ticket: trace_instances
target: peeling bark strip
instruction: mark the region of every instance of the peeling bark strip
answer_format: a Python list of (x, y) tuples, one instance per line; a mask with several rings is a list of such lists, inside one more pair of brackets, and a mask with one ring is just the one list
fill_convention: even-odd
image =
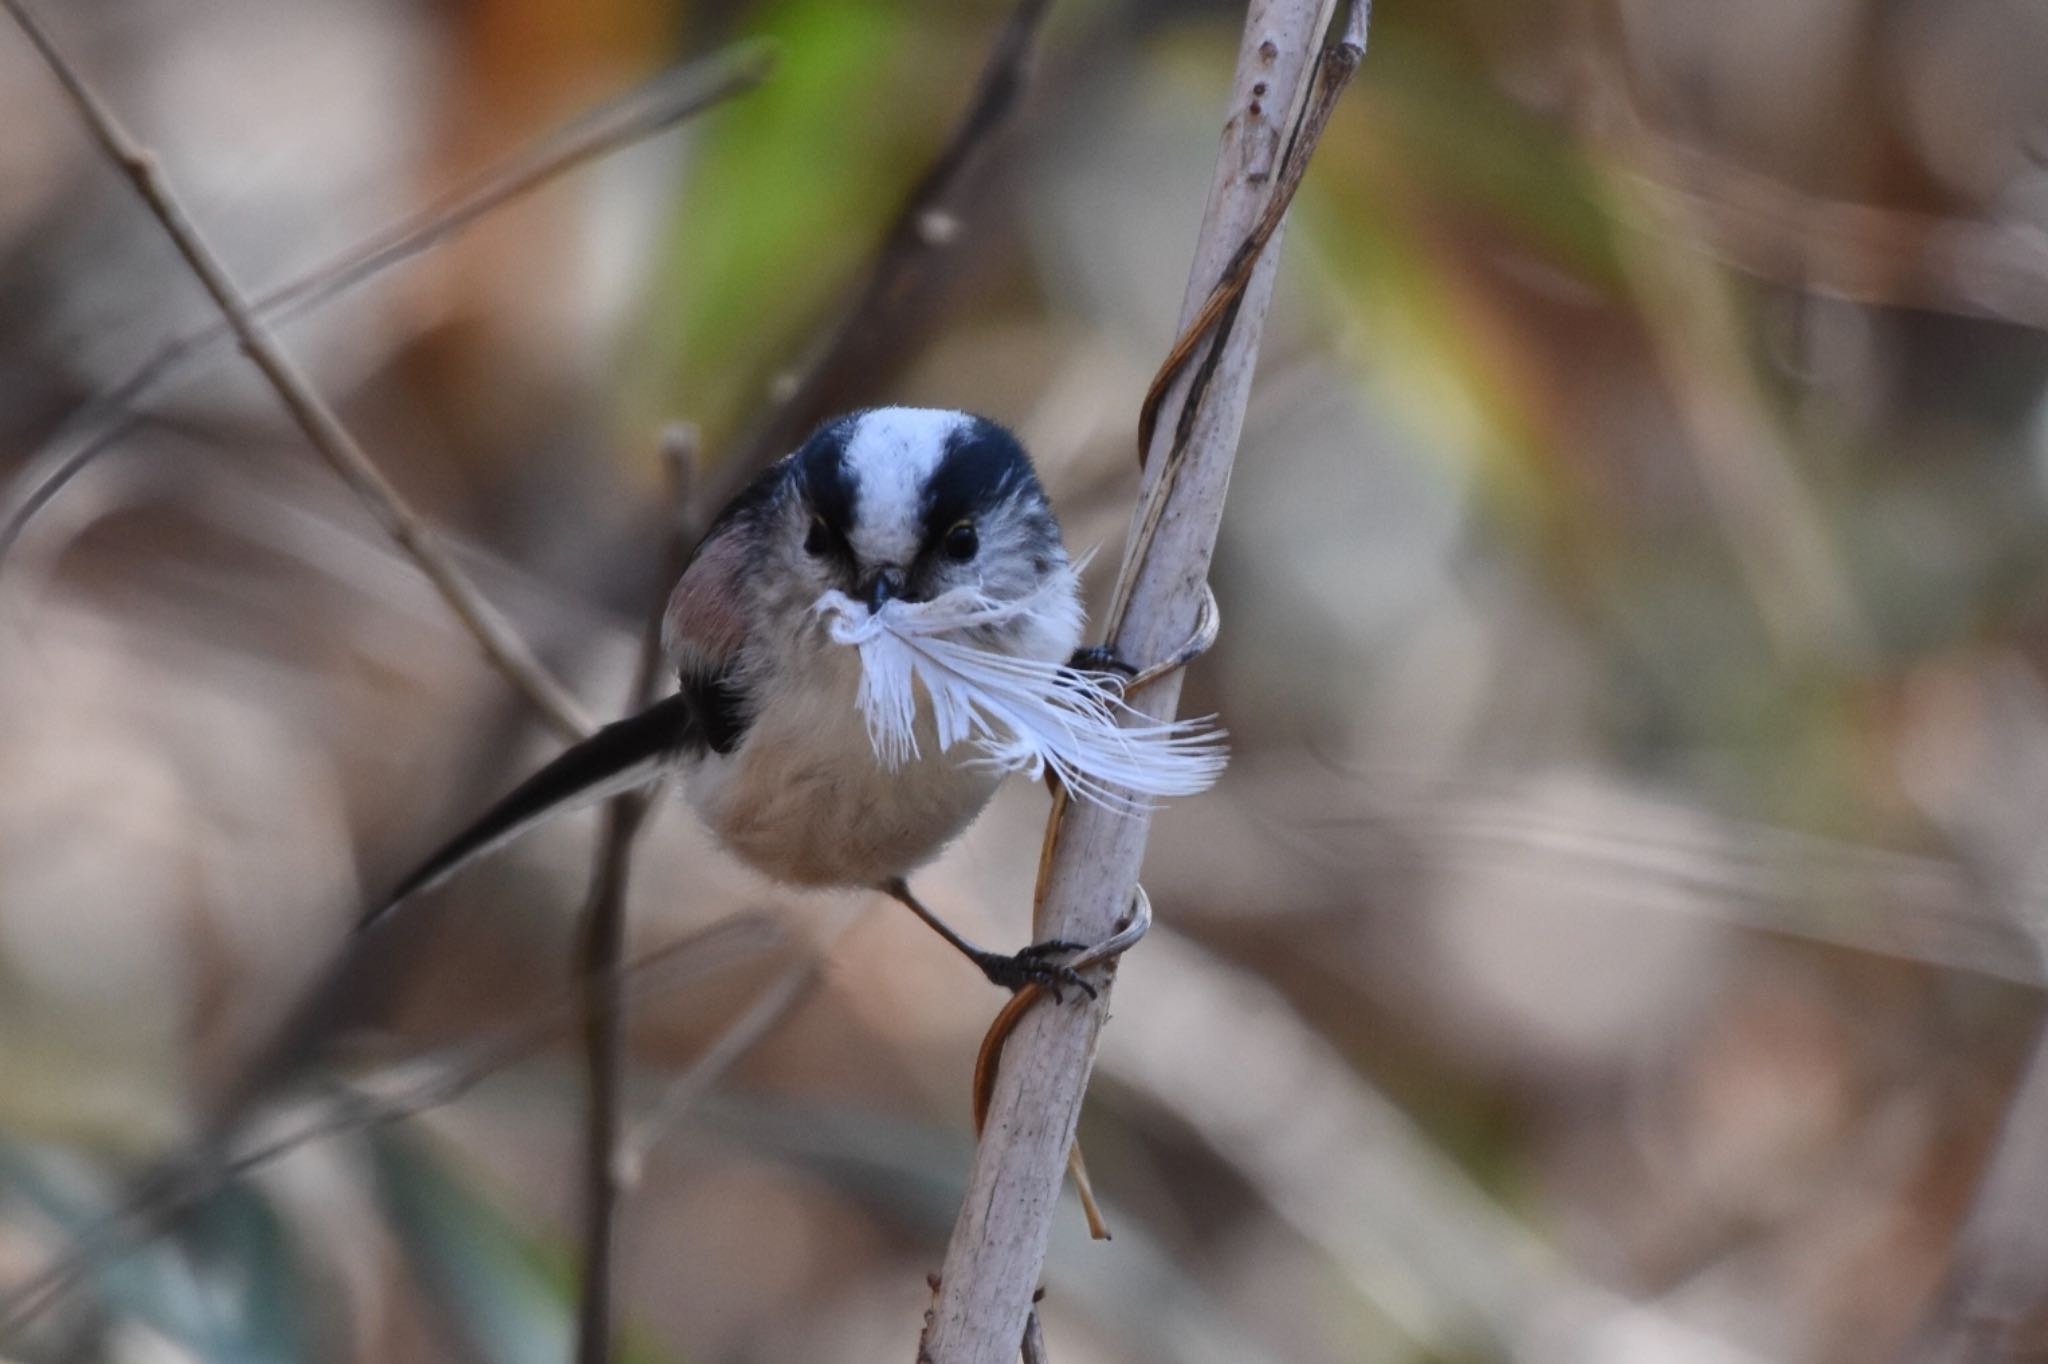
[[(1146, 476), (1120, 580), (1111, 634), (1118, 655), (1141, 667), (1169, 655), (1195, 633), (1273, 280), (1285, 206), (1327, 113), (1328, 98), (1310, 99), (1317, 72), (1332, 99), (1364, 47), (1365, 6), (1357, 2), (1330, 59), (1316, 62), (1338, 0), (1252, 0), (1219, 155), (1181, 319), (1182, 332), (1195, 334), (1168, 359), (1172, 376), (1157, 404), (1148, 401)], [(938, 1364), (1004, 1364), (1018, 1356), (1042, 1266), (1063, 1172), (1108, 998), (1033, 1009), (1009, 1040), (918, 1358)], [(1037, 933), (1093, 942), (1107, 938), (1132, 898), (1149, 828), (1149, 818), (1060, 803), (1055, 806), (1040, 887)], [(1176, 673), (1144, 693), (1137, 706), (1156, 720), (1174, 717), (1181, 684)]]

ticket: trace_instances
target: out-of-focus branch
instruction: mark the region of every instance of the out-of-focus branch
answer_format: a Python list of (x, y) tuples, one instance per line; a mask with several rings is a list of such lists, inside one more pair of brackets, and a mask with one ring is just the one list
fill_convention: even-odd
[[(548, 133), (435, 202), (298, 277), (250, 299), (250, 312), (268, 324), (279, 325), (307, 314), (363, 282), (446, 241), (491, 212), (583, 164), (669, 128), (761, 83), (772, 65), (770, 49), (758, 42), (741, 44), (703, 60), (665, 71), (650, 81)], [(218, 319), (174, 335), (124, 379), (80, 409), (10, 483), (0, 532), (0, 561), (4, 559), (28, 523), (94, 459), (142, 420), (139, 406), (151, 392), (229, 353), (236, 334), (229, 323)]]
[[(1682, 205), (1664, 195), (1637, 195), (1637, 208), (1651, 231), (1619, 237), (1620, 255), (1701, 481), (1763, 621), (1783, 657), (1797, 661), (1817, 660), (1842, 671), (1867, 667), (1876, 652), (1875, 634), (1827, 518), (1808, 486), (1748, 362), (1728, 281), (1698, 246), (1700, 233)], [(1616, 136), (1634, 165), (1651, 165), (1659, 144), (1625, 115)]]
[(918, 276), (957, 237), (960, 196), (983, 152), (1012, 114), (1025, 84), (1037, 35), (1051, 0), (1020, 0), (995, 39), (971, 99), (941, 148), (902, 203), (833, 324), (814, 341), (805, 355), (776, 381), (752, 423), (718, 461), (702, 504), (718, 508), (761, 468), (787, 451), (824, 414), (819, 407), (841, 384), (848, 368), (868, 352), (900, 307)]
[(615, 1167), (618, 1181), (628, 1186), (639, 1181), (651, 1152), (676, 1125), (682, 1115), (707, 1094), (741, 1058), (761, 1042), (819, 983), (832, 946), (855, 921), (850, 916), (828, 931), (809, 954), (788, 968), (759, 993), (742, 1014), (731, 1022), (687, 1070), (672, 1079), (649, 1113), (628, 1132), (618, 1146)]
[(1617, 259), (1642, 319), (1651, 354), (1685, 435), (1688, 454), (1763, 625), (1781, 656), (1791, 663), (1850, 673), (1869, 666), (1876, 650), (1874, 631), (1825, 515), (1802, 473), (1750, 364), (1730, 287), (1707, 251), (1689, 203), (1652, 187), (1673, 182), (1669, 142), (1653, 129), (1629, 89), (1622, 43), (1604, 7), (1578, 2), (1564, 11), (1583, 60), (1579, 66), (1577, 101), (1591, 138), (1604, 145), (1614, 166), (1608, 181), (1617, 209), (1637, 229), (1616, 234)]
[(606, 810), (595, 875), (580, 927), (577, 977), (582, 1014), (586, 1086), (581, 1195), (582, 1255), (574, 1358), (578, 1364), (603, 1364), (611, 1358), (614, 1227), (619, 1188), (613, 1157), (621, 1122), (624, 1057), (623, 1013), (612, 970), (624, 952), (625, 903), (634, 846), (652, 805), (648, 794), (636, 793), (614, 799)]
[(2041, 1308), (2048, 1295), (2048, 1225), (2042, 1218), (2048, 1207), (2048, 1030), (2040, 1034), (2004, 1116), (2000, 1134), (1950, 1256), (1946, 1280), (1920, 1326), (1900, 1356), (1898, 1364), (1999, 1364), (2039, 1357)]
[(1162, 1107), (1209, 1149), (1362, 1300), (1373, 1303), (1418, 1344), (1418, 1356), (1541, 1364), (1600, 1359), (1653, 1359), (1691, 1364), (1762, 1364), (1759, 1360), (1648, 1299), (1629, 1299), (1602, 1285), (1489, 1194), (1271, 985), (1169, 928), (1156, 929), (1146, 972), (1130, 981), (1129, 1029), (1103, 1064), (1120, 1087)]
[[(1050, 1221), (1108, 999), (1032, 1011), (1009, 1041), (940, 1280), (932, 1321), (918, 1353), (936, 1364), (1000, 1364), (1019, 1351), (1049, 1237)], [(1119, 656), (1139, 665), (1170, 656), (1197, 630), (1206, 601), (1206, 581), (1277, 264), (1278, 223), (1237, 296), (1214, 317), (1207, 349), (1174, 381), (1158, 408), (1141, 501), (1135, 513), (1109, 637)], [(1301, 138), (1315, 87), (1342, 83), (1363, 52), (1366, 10), (1356, 2), (1327, 59), (1318, 63), (1337, 0), (1253, 0), (1247, 18), (1222, 144), (1182, 314), (1183, 332), (1205, 321), (1209, 300), (1232, 274), (1272, 203), (1297, 181), (1290, 162), (1313, 151), (1313, 137)], [(1149, 817), (1060, 802), (1055, 807), (1040, 887), (1038, 928), (1042, 934), (1084, 941), (1106, 939), (1130, 903), (1149, 830)], [(1152, 717), (1171, 718), (1180, 692), (1176, 673), (1133, 702)]]
[[(1954, 1235), (1943, 1283), (1901, 1356), (1901, 1364), (1994, 1364), (2042, 1357), (2048, 1319), (2048, 1028), (2037, 1015), (2035, 1042), (2007, 1103), (1997, 1138), (1980, 1173), (1970, 1207)], [(2040, 796), (2048, 784), (2039, 761), (2048, 747), (2048, 709), (2031, 666), (1987, 668), (1971, 690), (1980, 738), (1998, 745), (1969, 767), (1969, 793), (1925, 788), (1922, 805), (1938, 823), (1971, 872), (2013, 921), (2031, 930), (2036, 965), (2048, 954), (2048, 927), (2029, 904), (2048, 867), (2039, 827)]]
[(2033, 224), (1972, 221), (1864, 203), (1819, 198), (1701, 150), (1661, 141), (1656, 165), (1642, 168), (1644, 190), (1672, 200), (1693, 222), (1700, 243), (1731, 267), (1802, 292), (1878, 307), (1924, 309), (2048, 329), (2048, 232)]
[(429, 524), (404, 501), (264, 325), (257, 318), (160, 173), (154, 156), (132, 137), (21, 0), (0, 0), (57, 78), (107, 157), (125, 174), (230, 325), (240, 345), (264, 375), (307, 439), (364, 503), (389, 536), (409, 554), (477, 640), (489, 662), (566, 738), (582, 737), (592, 728), (580, 705), (488, 603), (446, 549)]
[[(576, 979), (582, 1014), (587, 1093), (582, 1178), (583, 1251), (575, 1355), (578, 1364), (604, 1364), (612, 1355), (612, 1266), (619, 1181), (615, 1152), (622, 1123), (624, 1068), (624, 1006), (618, 978), (626, 937), (625, 908), (634, 848), (658, 791), (637, 790), (608, 804), (592, 884), (580, 928)], [(664, 433), (662, 455), (669, 482), (670, 526), (660, 593), (648, 615), (627, 711), (637, 712), (653, 700), (662, 680), (662, 627), (667, 587), (680, 574), (690, 549), (687, 512), (698, 441), (693, 427), (677, 426)]]

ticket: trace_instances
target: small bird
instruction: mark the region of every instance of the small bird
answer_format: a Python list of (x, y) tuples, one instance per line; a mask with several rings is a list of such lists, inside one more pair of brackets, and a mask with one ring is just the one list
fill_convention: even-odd
[(1081, 946), (1054, 939), (1009, 955), (981, 949), (918, 901), (906, 880), (971, 823), (995, 793), (1004, 769), (940, 739), (928, 706), (916, 718), (902, 762), (881, 761), (862, 707), (863, 654), (835, 639), (820, 599), (839, 593), (874, 617), (892, 602), (925, 603), (963, 590), (994, 607), (970, 630), (976, 650), (1040, 665), (1118, 666), (1095, 651), (1079, 651), (1084, 619), (1070, 560), (1045, 492), (1021, 443), (996, 422), (956, 411), (885, 407), (833, 419), (748, 485), (719, 513), (674, 588), (663, 621), (663, 648), (680, 681), (678, 693), (564, 751), (427, 859), (361, 922), (363, 927), (554, 813), (677, 775), (686, 800), (724, 848), (774, 880), (805, 888), (875, 888), (907, 905), (999, 986), (1086, 984), (1054, 959)]

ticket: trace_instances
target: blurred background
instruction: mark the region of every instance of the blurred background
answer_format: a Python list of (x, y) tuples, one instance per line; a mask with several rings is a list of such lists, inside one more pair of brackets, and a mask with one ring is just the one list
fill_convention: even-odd
[[(1235, 761), (1218, 791), (1161, 812), (1145, 877), (1161, 926), (1125, 963), (1081, 1133), (1117, 1239), (1096, 1245), (1064, 1208), (1044, 1281), (1052, 1356), (1076, 1361), (1795, 1361), (2039, 1357), (2048, 1302), (2048, 1062), (2039, 1062), (2048, 758), (2048, 12), (2026, 0), (1382, 0), (1369, 54), (1296, 203), (1214, 579), (1226, 627), (1185, 700), (1230, 727)], [(20, 530), (0, 560), (0, 1287), (24, 1284), (120, 1203), (135, 1170), (176, 1151), (364, 899), (559, 744), (225, 347), (115, 413), (130, 427), (32, 517), (20, 516), (83, 420), (210, 305), (12, 26), (0, 26), (0, 487)], [(987, 0), (591, 0), (95, 0), (42, 6), (60, 38), (160, 162), (247, 289), (283, 285), (662, 67), (759, 35), (777, 40), (769, 80), (699, 119), (582, 167), (285, 325), (283, 335), (392, 481), (450, 534), (490, 598), (597, 716), (626, 705), (640, 623), (664, 590), (663, 424), (695, 422), (711, 488), (854, 289), (878, 238), (965, 105), (1006, 7)], [(22, 1361), (560, 1360), (570, 1331), (582, 1080), (563, 1005), (596, 824), (585, 816), (538, 833), (435, 893), (357, 999), (332, 1073), (272, 1128), (331, 1122), (131, 1252), (102, 1246), (73, 1290), (0, 1348)], [(968, 1070), (997, 995), (899, 908), (773, 889), (720, 856), (672, 801), (640, 850), (630, 903), (634, 975), (621, 1300), (633, 1360), (908, 1359), (968, 1167)], [(1058, 0), (1025, 96), (876, 326), (792, 423), (883, 400), (978, 409), (1025, 436), (1102, 601), (1135, 490), (1134, 415), (1178, 315), (1243, 13), (1233, 5)], [(1019, 781), (920, 885), (974, 938), (1022, 945), (1046, 799)]]

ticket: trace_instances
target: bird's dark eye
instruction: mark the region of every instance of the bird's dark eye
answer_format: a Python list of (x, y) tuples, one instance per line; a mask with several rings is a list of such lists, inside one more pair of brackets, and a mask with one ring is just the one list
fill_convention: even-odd
[(812, 556), (817, 557), (823, 556), (830, 547), (830, 532), (822, 519), (814, 517), (811, 521), (804, 545), (805, 551)]
[(951, 559), (962, 562), (972, 559), (978, 550), (978, 538), (975, 528), (970, 522), (962, 521), (953, 525), (947, 532), (942, 542), (943, 551)]

